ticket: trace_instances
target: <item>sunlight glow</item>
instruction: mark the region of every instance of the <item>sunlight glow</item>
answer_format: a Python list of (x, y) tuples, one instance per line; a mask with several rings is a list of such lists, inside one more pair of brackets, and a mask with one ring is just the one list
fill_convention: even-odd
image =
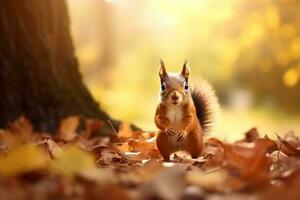
[(298, 71), (292, 68), (293, 69), (290, 69), (284, 74), (283, 79), (284, 82), (287, 87), (291, 87), (297, 84), (298, 80), (299, 80), (299, 76)]
[[(300, 73), (299, 65), (300, 51), (300, 37), (296, 34), (300, 31), (299, 15), (300, 3), (291, 4), (287, 3), (283, 6), (277, 1), (247, 0), (243, 1), (235, 0), (230, 1), (208, 0), (145, 0), (141, 1), (129, 0), (68, 0), (71, 22), (71, 27), (76, 54), (84, 80), (96, 100), (100, 102), (100, 106), (112, 117), (124, 121), (129, 121), (149, 131), (156, 130), (153, 120), (154, 114), (158, 99), (159, 81), (157, 74), (159, 58), (163, 58), (169, 71), (179, 71), (184, 59), (189, 59), (192, 71), (191, 79), (202, 77), (210, 81), (215, 88), (226, 111), (226, 123), (221, 123), (220, 131), (228, 133), (231, 137), (242, 130), (246, 131), (254, 124), (261, 125), (266, 130), (272, 128), (282, 131), (299, 127), (298, 122), (283, 126), (282, 121), (285, 116), (277, 113), (289, 109), (294, 110), (298, 104), (295, 92), (299, 87)], [(248, 94), (241, 99), (235, 96), (236, 91), (244, 91)], [(281, 85), (285, 85), (285, 90), (279, 89)], [(245, 102), (236, 107), (238, 101)], [(238, 123), (234, 123), (241, 118), (245, 119)], [(273, 121), (279, 120), (280, 124)]]

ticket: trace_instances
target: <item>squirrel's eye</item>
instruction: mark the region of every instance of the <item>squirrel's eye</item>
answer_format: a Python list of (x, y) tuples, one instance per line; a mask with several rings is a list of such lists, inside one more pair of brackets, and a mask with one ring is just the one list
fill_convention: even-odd
[(164, 91), (166, 89), (166, 85), (163, 81), (161, 84), (161, 90)]
[(188, 91), (189, 87), (187, 82), (184, 82), (184, 87), (185, 91)]

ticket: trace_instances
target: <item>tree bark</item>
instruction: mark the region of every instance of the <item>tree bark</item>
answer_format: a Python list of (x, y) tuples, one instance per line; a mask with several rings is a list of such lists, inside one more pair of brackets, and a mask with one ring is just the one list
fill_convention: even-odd
[(91, 95), (83, 83), (78, 67), (78, 63), (74, 53), (74, 49), (70, 33), (67, 6), (65, 0), (26, 0), (22, 1), (16, 0), (0, 0), (0, 95), (0, 127), (4, 126), (8, 123), (23, 115), (30, 119), (37, 130), (51, 132), (55, 131), (61, 119), (71, 115), (79, 115), (83, 117), (92, 117), (106, 120), (110, 118), (105, 112), (100, 109), (98, 103), (94, 101)]

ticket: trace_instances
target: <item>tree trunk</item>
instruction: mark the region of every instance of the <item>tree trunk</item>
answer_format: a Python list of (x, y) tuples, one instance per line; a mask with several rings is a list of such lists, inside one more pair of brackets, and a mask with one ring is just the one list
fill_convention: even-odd
[(68, 13), (65, 0), (1, 0), (0, 5), (0, 93), (0, 126), (2, 127), (22, 115), (24, 115), (29, 118), (37, 130), (51, 132), (55, 131), (60, 120), (65, 117), (72, 115), (79, 115), (83, 117), (93, 117), (105, 120), (109, 119), (108, 115), (100, 109), (83, 83), (78, 67), (78, 63), (74, 53), (74, 49), (70, 34)]

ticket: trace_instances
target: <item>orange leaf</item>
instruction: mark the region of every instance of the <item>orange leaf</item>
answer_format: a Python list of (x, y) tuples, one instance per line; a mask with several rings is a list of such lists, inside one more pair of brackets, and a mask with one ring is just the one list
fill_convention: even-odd
[(129, 124), (125, 122), (123, 122), (120, 127), (118, 135), (120, 138), (124, 138), (125, 140), (132, 137), (133, 134), (132, 129), (131, 129)]
[(285, 153), (285, 154), (289, 156), (293, 156), (300, 157), (300, 150), (299, 150), (292, 145), (290, 143), (283, 139), (278, 135), (277, 136), (278, 140), (283, 144), (285, 148), (280, 149)]
[(103, 122), (97, 119), (86, 119), (85, 122), (85, 131), (81, 134), (81, 138), (82, 137), (86, 139), (89, 139), (93, 134), (97, 133), (103, 124)]
[(70, 141), (74, 140), (77, 136), (76, 130), (78, 126), (80, 121), (78, 116), (72, 116), (67, 118), (63, 120), (62, 120), (59, 128), (58, 135), (57, 135), (59, 139), (61, 139), (65, 141)]

